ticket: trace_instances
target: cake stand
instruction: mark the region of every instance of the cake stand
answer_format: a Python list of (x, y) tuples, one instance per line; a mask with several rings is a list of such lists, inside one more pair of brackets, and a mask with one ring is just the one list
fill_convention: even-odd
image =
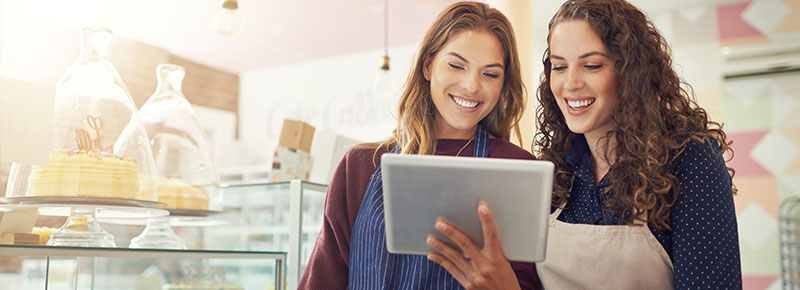
[(192, 226), (196, 227), (213, 226), (217, 226), (227, 224), (227, 222), (212, 218), (211, 215), (222, 213), (218, 211), (201, 210), (179, 209), (164, 209), (169, 212), (169, 216), (155, 217), (144, 219), (124, 219), (102, 218), (103, 222), (108, 223), (130, 225), (144, 225), (145, 227), (141, 234), (131, 239), (129, 248), (170, 249), (187, 249), (185, 241), (178, 236), (173, 230), (172, 226)]
[(169, 216), (167, 210), (157, 209), (165, 204), (151, 201), (108, 199), (103, 198), (61, 197), (7, 197), (0, 200), (10, 204), (2, 206), (14, 206), (37, 207), (41, 215), (69, 216), (67, 220), (59, 230), (50, 235), (47, 245), (54, 246), (93, 247), (116, 247), (113, 236), (103, 229), (97, 219), (132, 219), (137, 220)]
[(131, 239), (129, 246), (129, 248), (142, 248), (175, 249), (179, 249), (184, 250), (188, 249), (185, 241), (176, 235), (171, 226), (169, 217), (148, 218), (148, 222), (141, 234)]

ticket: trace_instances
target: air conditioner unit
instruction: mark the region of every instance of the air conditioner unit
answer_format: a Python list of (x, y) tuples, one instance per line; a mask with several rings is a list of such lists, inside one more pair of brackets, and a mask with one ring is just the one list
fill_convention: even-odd
[(780, 73), (792, 71), (800, 71), (800, 40), (794, 39), (779, 41), (772, 41), (760, 44), (725, 47), (721, 48), (723, 57), (723, 74), (726, 79), (758, 75)]

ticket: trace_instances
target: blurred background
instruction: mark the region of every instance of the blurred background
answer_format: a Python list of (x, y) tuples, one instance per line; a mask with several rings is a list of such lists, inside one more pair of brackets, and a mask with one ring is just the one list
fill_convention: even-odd
[[(108, 58), (118, 69), (137, 106), (142, 106), (156, 88), (155, 66), (167, 62), (185, 66), (184, 94), (194, 107), (199, 122), (209, 140), (221, 177), (231, 183), (259, 181), (269, 171), (284, 119), (302, 120), (316, 129), (311, 155), (315, 160), (310, 180), (326, 184), (342, 152), (328, 149), (333, 143), (346, 144), (385, 139), (396, 125), (394, 105), (413, 59), (419, 41), (436, 14), (455, 0), (365, 0), (315, 1), (239, 0), (235, 10), (221, 0), (79, 0), (73, 1), (39, 0), (16, 1), (0, 0), (0, 76), (52, 86), (80, 54), (80, 27), (94, 24), (112, 29), (116, 37)], [(723, 122), (729, 137), (734, 141), (735, 158), (730, 163), (736, 170), (735, 184), (740, 188), (736, 199), (745, 289), (779, 289), (780, 258), (777, 216), (779, 203), (789, 197), (800, 195), (800, 85), (800, 0), (675, 0), (671, 1), (639, 0), (632, 2), (646, 12), (673, 48), (676, 70), (693, 87), (697, 99), (714, 120)], [(563, 1), (529, 0), (482, 0), (502, 11), (512, 20), (517, 36), (529, 101), (523, 125), (522, 147), (530, 149), (533, 127), (534, 95), (542, 69), (541, 58), (546, 45), (547, 23)], [(5, 128), (17, 124), (10, 115), (0, 116)], [(385, 54), (391, 58), (389, 70), (381, 70)], [(317, 145), (324, 140), (335, 140), (326, 145)]]

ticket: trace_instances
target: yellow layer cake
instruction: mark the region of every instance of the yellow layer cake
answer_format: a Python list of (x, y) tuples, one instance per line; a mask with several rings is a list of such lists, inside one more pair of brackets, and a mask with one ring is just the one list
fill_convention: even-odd
[(138, 166), (132, 158), (104, 153), (87, 152), (76, 150), (58, 150), (50, 153), (47, 166), (34, 166), (29, 181), (28, 196), (63, 196), (137, 199), (140, 188)]
[(157, 186), (158, 201), (168, 204), (164, 208), (180, 209), (203, 210), (207, 210), (209, 205), (209, 196), (203, 188), (197, 185), (191, 184), (181, 180), (172, 178), (159, 178)]

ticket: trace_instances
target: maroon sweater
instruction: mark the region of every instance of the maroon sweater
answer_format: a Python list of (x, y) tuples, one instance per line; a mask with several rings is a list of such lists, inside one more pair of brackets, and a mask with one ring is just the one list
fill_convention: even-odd
[[(324, 213), (323, 225), (307, 266), (297, 289), (347, 289), (348, 283), (350, 244), (350, 236), (370, 177), (380, 162), (380, 154), (374, 157), (374, 149), (350, 149), (341, 160), (328, 187)], [(506, 140), (495, 138), (490, 140), (488, 157), (493, 158), (522, 159), (535, 159), (530, 153)], [(511, 262), (522, 289), (539, 289), (540, 282), (533, 263), (525, 263)], [(436, 154), (454, 156), (461, 149), (460, 156), (474, 156), (474, 141), (461, 150), (468, 140), (439, 139)]]

